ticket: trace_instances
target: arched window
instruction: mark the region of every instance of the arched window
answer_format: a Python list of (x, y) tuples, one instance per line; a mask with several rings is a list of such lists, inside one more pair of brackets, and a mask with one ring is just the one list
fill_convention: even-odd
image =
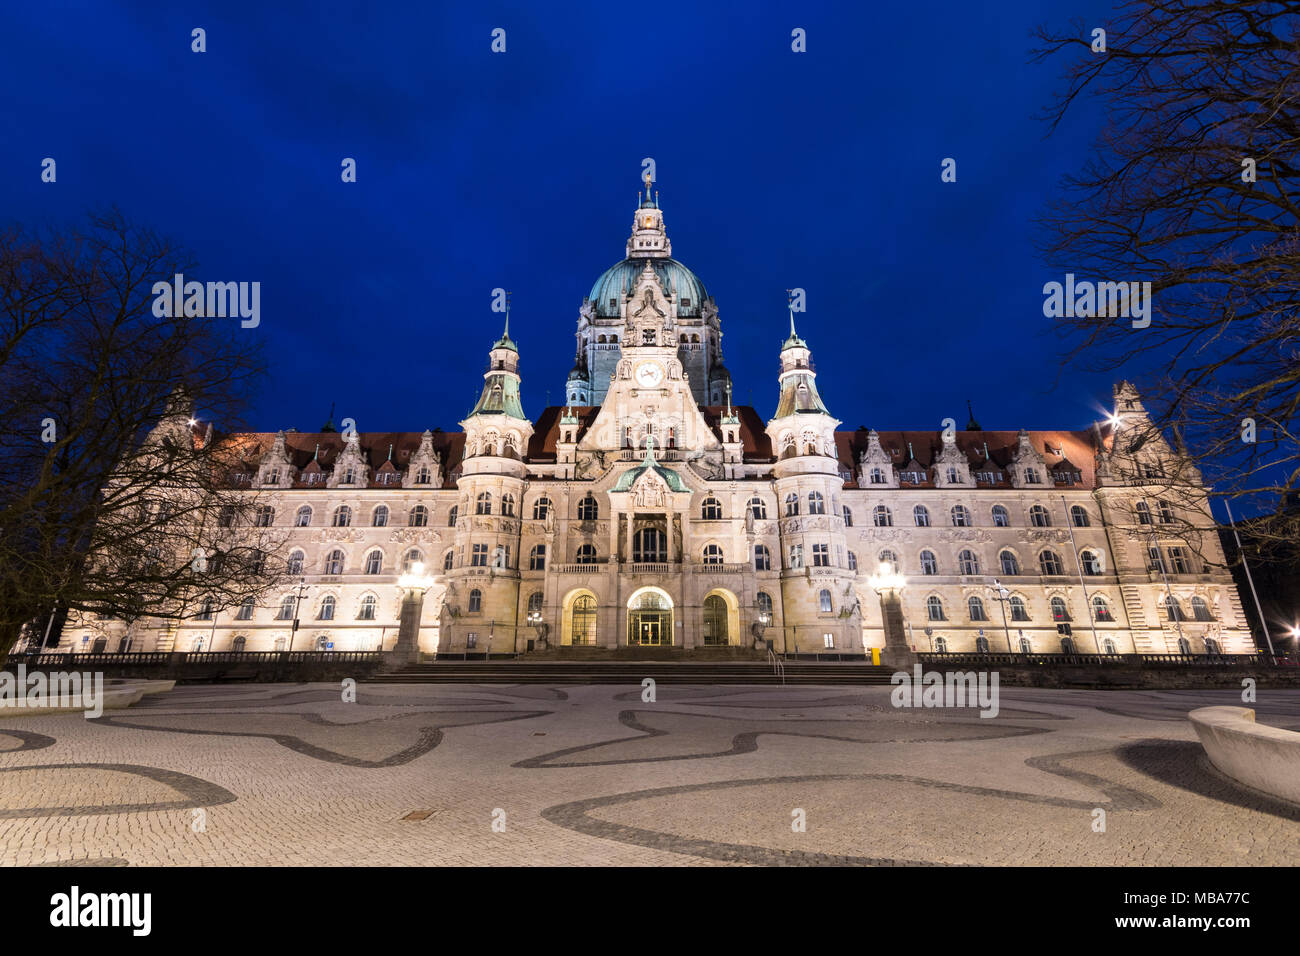
[(832, 596), (829, 589), (821, 589), (819, 592), (819, 607), (821, 612), (825, 613), (829, 613), (833, 612)]
[(760, 497), (754, 497), (749, 500), (747, 507), (751, 516), (756, 520), (765, 520), (767, 517), (767, 511), (765, 502)]
[(422, 564), (423, 560), (422, 552), (419, 549), (413, 548), (406, 552), (403, 558), (402, 567), (402, 572), (410, 572), (417, 563)]
[(492, 496), (490, 492), (482, 492), (477, 496), (476, 503), (476, 515), (491, 515), (491, 504)]
[(1011, 614), (1011, 620), (1021, 622), (1026, 622), (1030, 620), (1024, 601), (1020, 596), (1013, 596), (1008, 599), (1008, 604)]
[(372, 527), (386, 527), (388, 523), (389, 513), (389, 508), (385, 505), (379, 505), (372, 511)]
[(877, 505), (873, 511), (873, 521), (875, 526), (880, 527), (887, 527), (892, 526), (892, 514), (889, 508), (884, 505)]
[(999, 553), (1000, 568), (1003, 575), (1012, 576), (1021, 574), (1020, 573), (1017, 557), (1010, 551), (1004, 550)]
[(899, 564), (897, 554), (891, 549), (884, 549), (879, 554), (878, 560), (880, 564), (888, 564), (890, 573), (895, 574), (899, 574)]
[(377, 600), (374, 594), (366, 594), (361, 601), (358, 609), (357, 620), (374, 620), (376, 615)]
[(344, 505), (340, 505), (334, 510), (332, 523), (334, 527), (343, 527), (350, 526), (351, 522), (351, 507)]
[(1092, 602), (1095, 622), (1113, 622), (1114, 620), (1107, 602), (1104, 597), (1097, 595), (1092, 598)]
[(337, 549), (330, 552), (325, 562), (324, 571), (325, 575), (339, 575), (343, 573), (345, 557), (343, 551)]
[(917, 527), (927, 527), (931, 526), (930, 515), (927, 508), (923, 505), (916, 505), (913, 510), (914, 522)]
[(1086, 527), (1090, 526), (1090, 521), (1087, 510), (1081, 505), (1075, 505), (1070, 508), (1070, 514), (1072, 523), (1077, 527)]
[(476, 588), (469, 591), (468, 604), (468, 613), (477, 613), (481, 612), (482, 598), (482, 594), (480, 590)]
[(534, 571), (540, 571), (545, 569), (546, 549), (546, 544), (538, 544), (533, 547), (530, 552), (529, 563), (529, 570)]
[(771, 570), (771, 559), (770, 552), (767, 546), (762, 544), (757, 544), (754, 548), (754, 569), (757, 571), (767, 571)]
[(799, 497), (796, 493), (792, 492), (785, 497), (785, 513), (787, 517), (792, 516), (797, 516), (799, 513)]
[(581, 564), (596, 564), (597, 553), (593, 544), (583, 544), (577, 550), (575, 558), (576, 563)]
[(1054, 551), (1048, 550), (1044, 550), (1039, 554), (1040, 570), (1041, 574), (1058, 576), (1064, 573), (1060, 557)]
[(383, 555), (381, 550), (375, 550), (367, 553), (365, 565), (364, 573), (374, 575), (381, 573)]
[(1198, 596), (1193, 596), (1190, 601), (1193, 619), (1197, 621), (1213, 621), (1214, 619), (1204, 599)]
[(1221, 654), (1221, 648), (1217, 639), (1210, 637), (1205, 637), (1204, 640), (1206, 654), (1215, 655)]
[(448, 526), (453, 528), (456, 526), (458, 519), (458, 506), (452, 506), (448, 515)]
[(992, 509), (993, 524), (997, 527), (1005, 527), (1009, 526), (1009, 517), (1006, 507), (999, 505), (995, 505)]
[(934, 649), (936, 653), (946, 653), (948, 649), (946, 639), (942, 636), (934, 636), (933, 641)]
[(1078, 652), (1072, 637), (1065, 636), (1060, 639), (1060, 649), (1062, 654), (1072, 655)]
[(549, 498), (545, 497), (541, 497), (534, 502), (533, 511), (533, 520), (540, 521), (545, 521), (549, 516), (551, 505)]
[(1050, 527), (1050, 517), (1046, 507), (1039, 505), (1035, 505), (1031, 507), (1029, 512), (1032, 526), (1037, 527)]
[(246, 636), (240, 635), (235, 637), (232, 643), (232, 651), (238, 653), (244, 652), (246, 647)]
[(317, 620), (333, 620), (336, 606), (336, 599), (331, 595), (326, 595), (321, 600), (318, 610)]
[(814, 491), (809, 493), (808, 498), (808, 513), (811, 515), (821, 515), (825, 513), (824, 500), (823, 496), (820, 492)]
[(1051, 598), (1049, 602), (1053, 621), (1058, 623), (1071, 621), (1071, 619), (1065, 601), (1062, 597), (1057, 596)]
[(596, 627), (597, 607), (595, 599), (589, 595), (584, 595), (575, 600), (572, 607), (570, 639), (572, 644), (579, 645), (594, 645), (596, 641)]
[(960, 527), (966, 527), (970, 525), (970, 515), (968, 509), (961, 505), (956, 505), (951, 508), (950, 513), (953, 526)]
[(988, 620), (982, 599), (978, 596), (973, 595), (968, 598), (969, 617), (971, 621), (986, 621)]
[(1102, 564), (1099, 554), (1089, 549), (1085, 549), (1080, 553), (1081, 566), (1085, 575), (1094, 576), (1098, 576), (1103, 573)]
[(1135, 506), (1136, 515), (1139, 524), (1144, 525), (1152, 525), (1152, 520), (1150, 510), (1146, 501), (1138, 501)]
[(651, 527), (638, 529), (633, 535), (632, 547), (634, 563), (663, 563), (668, 560), (666, 534), (657, 528)]
[(773, 619), (773, 604), (771, 596), (766, 592), (759, 591), (757, 598), (757, 605), (759, 620), (765, 625), (770, 624)]
[(937, 595), (933, 595), (928, 597), (926, 601), (927, 615), (927, 619), (931, 621), (940, 621), (945, 620), (944, 610), (941, 598)]
[(920, 555), (921, 566), (923, 574), (928, 575), (934, 575), (938, 574), (937, 558), (931, 550), (923, 550)]
[(702, 520), (720, 520), (722, 517), (722, 507), (720, 501), (716, 498), (712, 496), (707, 496), (702, 503), (701, 516)]
[(443, 571), (452, 571), (454, 564), (454, 551), (449, 549), (444, 555), (443, 564)]
[(502, 495), (501, 504), (501, 515), (511, 517), (515, 516), (515, 499), (513, 495), (508, 493)]
[(978, 575), (980, 572), (978, 558), (974, 552), (968, 549), (963, 549), (958, 555), (958, 572), (962, 575)]
[(846, 528), (853, 526), (853, 515), (851, 510), (847, 506), (842, 508), (842, 517)]
[(1116, 642), (1110, 638), (1106, 638), (1103, 642), (1103, 652), (1108, 655), (1113, 655), (1118, 654)]
[(990, 649), (988, 638), (982, 635), (977, 636), (975, 643), (975, 652), (981, 654), (988, 654)]
[(527, 605), (527, 612), (530, 619), (536, 615), (540, 615), (543, 604), (543, 592), (537, 591), (530, 594)]
[(723, 553), (721, 547), (716, 544), (708, 544), (703, 551), (703, 563), (708, 564), (719, 564), (723, 563)]
[(847, 555), (849, 570), (856, 572), (858, 569), (856, 554), (850, 550)]
[(1166, 594), (1164, 601), (1168, 616), (1169, 621), (1182, 621), (1186, 619), (1179, 602), (1172, 594)]
[(416, 505), (409, 510), (408, 523), (410, 527), (422, 527), (427, 526), (429, 516), (428, 509), (423, 505)]
[(297, 606), (297, 599), (295, 595), (292, 594), (283, 596), (279, 608), (275, 617), (276, 620), (292, 620)]
[(303, 572), (305, 556), (304, 552), (300, 550), (294, 550), (290, 555), (287, 562), (286, 571), (289, 575), (301, 575)]
[(593, 495), (588, 494), (579, 502), (578, 515), (579, 520), (586, 521), (592, 521), (597, 520), (599, 511), (597, 502)]
[(307, 505), (303, 505), (297, 509), (295, 520), (295, 527), (306, 527), (310, 525), (313, 509)]

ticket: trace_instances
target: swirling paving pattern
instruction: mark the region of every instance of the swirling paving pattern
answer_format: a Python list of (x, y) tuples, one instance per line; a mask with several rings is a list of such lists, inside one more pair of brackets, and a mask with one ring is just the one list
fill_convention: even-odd
[[(385, 865), (470, 864), (649, 865), (1285, 865), (1300, 857), (1300, 809), (1238, 786), (1208, 765), (1185, 716), (1198, 706), (1242, 703), (1230, 692), (1104, 692), (1003, 689), (998, 716), (988, 720), (972, 709), (895, 709), (887, 687), (799, 686), (664, 686), (649, 700), (637, 686), (359, 685), (356, 702), (346, 702), (337, 684), (180, 687), (94, 721), (74, 715), (6, 719), (0, 726), (0, 860), (9, 865)], [(1266, 690), (1255, 704), (1261, 722), (1300, 730), (1300, 692)]]

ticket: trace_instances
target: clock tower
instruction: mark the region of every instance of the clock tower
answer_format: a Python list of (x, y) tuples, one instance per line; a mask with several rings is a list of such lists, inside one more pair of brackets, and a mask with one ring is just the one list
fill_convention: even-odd
[(677, 321), (673, 304), (669, 301), (650, 262), (646, 262), (627, 295), (621, 330), (621, 355), (612, 372), (599, 412), (579, 446), (579, 453), (620, 452), (634, 457), (645, 449), (650, 438), (661, 455), (671, 458), (688, 453), (711, 452), (720, 457), (722, 447), (701, 413), (679, 353)]

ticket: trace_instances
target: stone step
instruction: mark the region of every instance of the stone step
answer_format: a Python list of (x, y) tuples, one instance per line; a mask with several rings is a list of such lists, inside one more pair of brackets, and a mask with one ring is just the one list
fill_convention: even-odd
[[(673, 663), (650, 661), (606, 662), (500, 662), (496, 663), (444, 661), (430, 664), (409, 665), (397, 671), (370, 677), (371, 682), (410, 683), (435, 683), (638, 684), (647, 677), (665, 683), (716, 684), (780, 684), (780, 678), (767, 663)], [(892, 668), (864, 664), (792, 663), (785, 664), (785, 682), (809, 684), (889, 684)]]

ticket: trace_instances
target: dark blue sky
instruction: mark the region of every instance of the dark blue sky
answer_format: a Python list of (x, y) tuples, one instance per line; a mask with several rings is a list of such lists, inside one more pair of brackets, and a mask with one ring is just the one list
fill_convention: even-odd
[[(573, 355), (577, 309), (597, 275), (624, 256), (643, 156), (654, 157), (673, 253), (700, 276), (719, 306), (736, 401), (773, 413), (777, 351), (786, 333), (785, 289), (805, 287), (809, 306), (798, 327), (813, 349), (824, 399), (846, 427), (935, 428), (949, 415), (964, 426), (968, 396), (985, 428), (1086, 427), (1109, 399), (1111, 376), (1059, 371), (1061, 347), (1042, 315), (1042, 283), (1059, 278), (1034, 256), (1032, 219), (1064, 173), (1085, 163), (1103, 114), (1088, 104), (1050, 138), (1036, 115), (1060, 86), (1060, 64), (1028, 65), (1033, 25), (1104, 24), (1108, 2), (1027, 0), (974, 4), (944, 1), (930, 4), (356, 4), (312, 4), (289, 10), (262, 3), (10, 4), (0, 23), (3, 218), (26, 222), (67, 221), (108, 203), (188, 245), (203, 268), (192, 278), (262, 282), (262, 326), (275, 376), (251, 415), (258, 428), (316, 430), (335, 403), (362, 430), (454, 429), (474, 399), (501, 318), (488, 310), (493, 287), (511, 289), (528, 414), (559, 401)], [(358, 183), (340, 182), (341, 158), (357, 158)], [(957, 158), (958, 182), (940, 183), (940, 161)], [(57, 159), (58, 183), (40, 183), (40, 161)], [(190, 52), (191, 28), (207, 29), (207, 53)], [(790, 52), (792, 28), (807, 30), (808, 53)], [(489, 51), (494, 27), (507, 30), (507, 53)]]

